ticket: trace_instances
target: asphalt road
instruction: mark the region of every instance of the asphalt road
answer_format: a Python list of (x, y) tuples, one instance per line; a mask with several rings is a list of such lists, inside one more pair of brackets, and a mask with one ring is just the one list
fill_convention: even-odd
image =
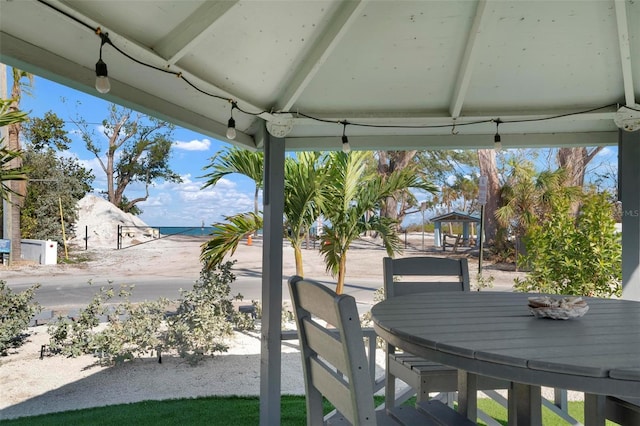
[[(24, 290), (36, 283), (40, 283), (41, 287), (36, 291), (35, 300), (41, 304), (45, 310), (72, 310), (86, 306), (102, 286), (118, 288), (120, 284), (134, 285), (133, 293), (129, 300), (133, 302), (141, 302), (147, 300), (154, 300), (163, 297), (173, 300), (179, 299), (181, 289), (191, 289), (197, 277), (171, 277), (159, 276), (131, 277), (103, 279), (88, 275), (23, 276), (17, 276), (2, 278), (12, 290), (16, 292)], [(236, 272), (236, 280), (231, 285), (231, 295), (242, 294), (245, 301), (262, 300), (262, 279), (259, 274)], [(345, 286), (345, 293), (353, 295), (356, 299), (361, 310), (367, 310), (373, 303), (373, 294), (375, 290), (382, 286), (382, 281), (373, 283), (369, 280), (363, 279), (348, 280)], [(289, 294), (286, 282), (288, 277), (283, 278), (283, 300), (289, 300)], [(336, 284), (328, 281), (323, 284), (331, 285)]]

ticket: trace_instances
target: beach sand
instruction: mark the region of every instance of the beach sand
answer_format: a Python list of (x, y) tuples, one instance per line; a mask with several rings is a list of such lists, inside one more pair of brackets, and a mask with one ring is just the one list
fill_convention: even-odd
[[(258, 395), (260, 372), (260, 336), (255, 333), (237, 333), (230, 343), (230, 351), (210, 359), (195, 367), (178, 358), (165, 356), (160, 365), (153, 356), (110, 368), (95, 366), (97, 359), (89, 355), (71, 359), (58, 356), (46, 356), (40, 360), (40, 348), (49, 341), (45, 326), (31, 328), (26, 344), (6, 357), (0, 357), (0, 419), (97, 406), (154, 399), (178, 398), (211, 395)], [(200, 270), (199, 254), (202, 238), (175, 236), (123, 250), (104, 249), (88, 251), (92, 260), (75, 265), (29, 265), (0, 269), (0, 278), (26, 274), (42, 283), (52, 274), (82, 275), (88, 272), (117, 270), (122, 277), (144, 274), (160, 276), (178, 271), (197, 276)], [(349, 253), (348, 276), (374, 279), (381, 282), (382, 270), (382, 259), (386, 254), (377, 240), (366, 238), (357, 242)], [(295, 348), (297, 341), (285, 341), (282, 345), (283, 353), (282, 392), (286, 394), (304, 394), (304, 389), (299, 354)], [(250, 246), (243, 242), (232, 258), (238, 261), (233, 269), (239, 273), (261, 274), (262, 245), (258, 237)], [(303, 250), (305, 276), (315, 279), (335, 281), (325, 270), (325, 266), (317, 250)], [(509, 290), (512, 286), (514, 277), (524, 275), (487, 264), (485, 275), (494, 277), (494, 289)], [(421, 234), (407, 236), (408, 247), (403, 256), (421, 254)], [(285, 244), (283, 272), (284, 276), (295, 274), (295, 267), (292, 249)], [(470, 266), (473, 283), (477, 267)], [(384, 357), (381, 352), (376, 359), (383, 364)], [(477, 258), (470, 258), (470, 265), (477, 265)], [(441, 250), (429, 253), (442, 255)], [(432, 246), (432, 240), (428, 237), (427, 244)], [(458, 255), (466, 255), (462, 250)]]

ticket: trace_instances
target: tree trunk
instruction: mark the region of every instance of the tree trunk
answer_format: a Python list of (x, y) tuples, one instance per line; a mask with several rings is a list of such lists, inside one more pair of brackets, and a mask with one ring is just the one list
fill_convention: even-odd
[(485, 207), (484, 228), (483, 230), (487, 245), (491, 245), (495, 244), (498, 225), (495, 215), (498, 208), (500, 190), (500, 186), (497, 169), (495, 151), (492, 149), (483, 149), (478, 151), (480, 174), (487, 177), (487, 201)]
[(302, 258), (301, 246), (294, 246), (294, 254), (296, 269), (296, 275), (303, 277), (304, 277), (303, 265)]
[(343, 252), (340, 258), (338, 275), (338, 279), (336, 287), (336, 293), (338, 294), (342, 294), (344, 289), (345, 278), (346, 272), (346, 252)]
[[(26, 181), (10, 181), (8, 186), (16, 193), (10, 194), (10, 202), (8, 205), (10, 209), (11, 233), (11, 259), (14, 261), (21, 259), (21, 233), (20, 214), (26, 192)], [(16, 123), (8, 126), (7, 146), (9, 150), (16, 151), (21, 151), (20, 137), (21, 123)], [(21, 93), (20, 85), (19, 81), (14, 81), (12, 91), (12, 97), (13, 101), (8, 109), (13, 112), (19, 111), (19, 101)], [(22, 166), (22, 157), (17, 157), (9, 163), (9, 168), (17, 168)]]
[[(566, 177), (565, 186), (573, 186), (581, 188), (584, 186), (584, 181), (587, 165), (604, 147), (597, 147), (590, 151), (585, 147), (572, 147), (570, 148), (559, 148), (557, 154), (558, 165), (566, 171)], [(579, 208), (579, 201), (574, 201), (571, 206), (571, 211), (574, 216), (577, 215)]]
[[(388, 176), (395, 171), (402, 170), (408, 166), (417, 152), (417, 150), (409, 151), (378, 151), (378, 174), (384, 177)], [(380, 213), (381, 217), (386, 217), (398, 221), (398, 229), (405, 215), (407, 206), (403, 203), (398, 209), (398, 200), (399, 194), (395, 194), (386, 198), (381, 204)]]

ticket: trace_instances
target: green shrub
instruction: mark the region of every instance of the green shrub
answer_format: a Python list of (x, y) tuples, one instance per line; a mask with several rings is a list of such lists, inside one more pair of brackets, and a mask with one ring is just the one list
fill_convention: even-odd
[[(77, 318), (58, 317), (49, 327), (50, 340), (49, 345), (51, 351), (70, 357), (75, 357), (85, 354), (97, 354), (100, 358), (100, 362), (104, 364), (119, 363), (144, 354), (154, 349), (160, 351), (162, 347), (162, 324), (168, 301), (164, 299), (136, 304), (131, 303), (129, 299), (133, 287), (122, 285), (117, 296), (124, 301), (112, 306), (107, 305), (115, 295), (114, 289), (102, 287), (86, 308), (79, 311)], [(98, 328), (100, 320), (105, 317), (109, 318), (106, 327)]]
[(233, 330), (232, 321), (236, 315), (230, 297), (230, 284), (235, 280), (235, 276), (231, 273), (231, 268), (234, 262), (226, 262), (209, 269), (203, 269), (192, 290), (188, 291), (182, 290), (180, 303), (175, 316), (168, 318), (167, 346), (178, 350), (179, 355), (194, 363), (208, 355), (212, 355), (216, 352), (223, 352), (229, 350), (224, 340), (231, 336)]
[[(255, 329), (255, 320), (252, 315), (235, 311), (230, 294), (230, 285), (236, 278), (231, 272), (232, 262), (227, 262), (209, 270), (203, 269), (192, 290), (181, 290), (181, 298), (175, 315), (168, 317), (165, 322), (166, 311), (169, 301), (165, 299), (134, 304), (129, 301), (133, 287), (123, 285), (117, 295), (121, 302), (112, 304), (115, 293), (113, 288), (101, 288), (86, 308), (79, 311), (77, 318), (58, 317), (49, 327), (50, 341), (49, 346), (52, 352), (71, 357), (87, 354), (100, 355), (101, 362), (110, 364), (123, 362), (156, 350), (160, 361), (161, 352), (176, 350), (181, 357), (187, 358), (189, 362), (196, 363), (208, 355), (229, 350), (224, 340), (232, 335), (233, 327), (243, 330)], [(109, 320), (104, 327), (97, 327), (105, 316)], [(253, 300), (254, 308), (259, 312), (259, 304)], [(239, 295), (234, 298), (240, 301), (243, 296)]]
[(516, 279), (516, 290), (528, 292), (605, 297), (621, 295), (622, 259), (621, 237), (615, 230), (612, 207), (605, 194), (589, 194), (584, 198), (582, 207), (578, 217), (574, 219), (570, 214), (569, 201), (564, 198), (555, 199), (552, 203), (552, 211), (547, 220), (530, 228), (526, 236), (527, 254), (521, 258), (530, 268), (530, 272), (524, 280)]
[(119, 296), (124, 298), (124, 302), (118, 305), (108, 315), (108, 326), (95, 334), (93, 347), (94, 351), (99, 352), (106, 363), (119, 363), (132, 359), (136, 356), (142, 356), (156, 349), (159, 357), (164, 345), (163, 330), (163, 323), (169, 300), (162, 298), (156, 301), (147, 301), (135, 304), (130, 302), (131, 289), (127, 287), (122, 287)]
[(96, 333), (95, 328), (99, 325), (101, 316), (106, 315), (106, 308), (105, 303), (115, 296), (113, 288), (108, 288), (101, 287), (99, 292), (94, 296), (88, 306), (84, 309), (80, 309), (76, 318), (72, 319), (66, 317), (60, 316), (52, 323), (48, 326), (48, 332), (50, 336), (49, 347), (53, 353), (59, 353), (68, 357), (76, 357), (85, 354), (90, 354), (94, 352), (95, 346), (95, 341), (94, 337)]
[(20, 346), (28, 335), (25, 333), (31, 320), (41, 309), (40, 305), (33, 300), (36, 289), (40, 287), (39, 283), (22, 292), (18, 293), (13, 292), (7, 285), (5, 281), (0, 280), (0, 355), (7, 355), (8, 349)]

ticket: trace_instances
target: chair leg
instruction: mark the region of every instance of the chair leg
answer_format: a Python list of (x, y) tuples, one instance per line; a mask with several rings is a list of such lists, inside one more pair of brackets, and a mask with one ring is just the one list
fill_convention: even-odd
[(395, 398), (396, 388), (395, 384), (396, 380), (395, 376), (391, 375), (392, 374), (387, 374), (385, 386), (385, 407), (390, 408), (395, 407)]
[(475, 422), (477, 419), (477, 375), (462, 370), (458, 370), (458, 411), (470, 420)]

